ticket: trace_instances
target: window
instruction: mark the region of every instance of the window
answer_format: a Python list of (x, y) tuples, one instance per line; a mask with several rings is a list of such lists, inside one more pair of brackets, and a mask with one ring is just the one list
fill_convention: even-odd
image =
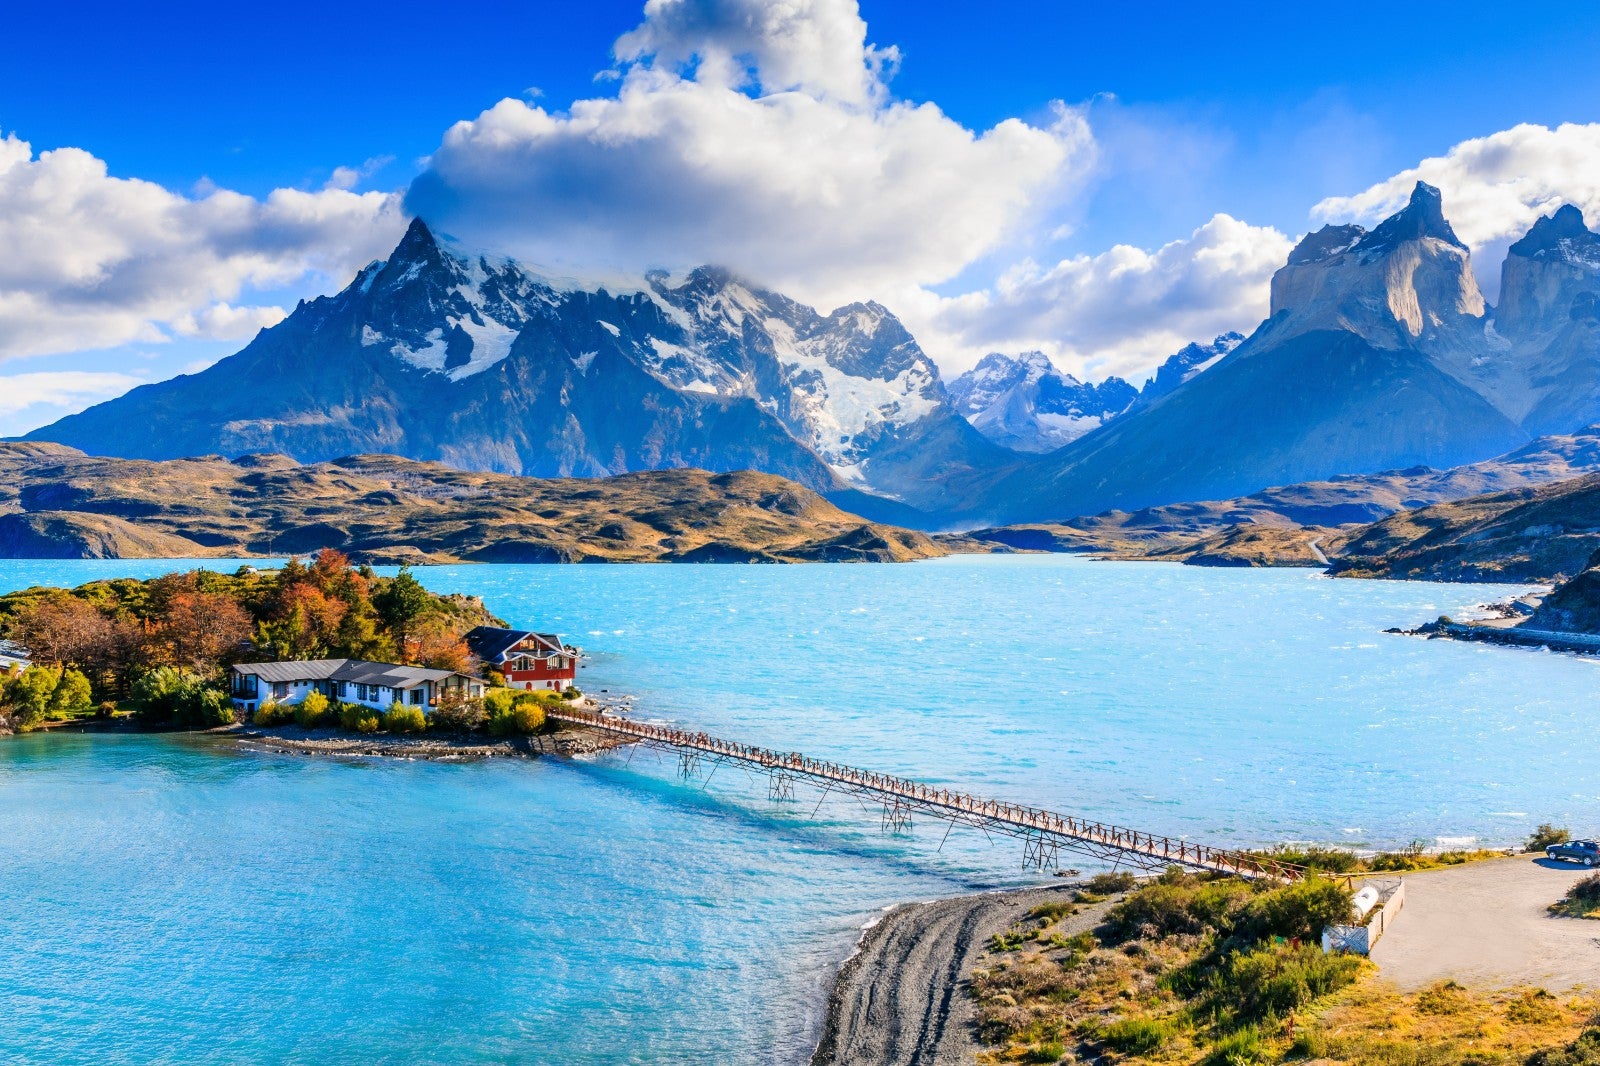
[(274, 698), (281, 699), (285, 698), (288, 693), (288, 687), (286, 683), (280, 682), (272, 683), (272, 694)]
[(424, 699), (424, 692), (422, 688), (418, 687), (409, 691), (409, 702), (413, 705), (421, 706)]

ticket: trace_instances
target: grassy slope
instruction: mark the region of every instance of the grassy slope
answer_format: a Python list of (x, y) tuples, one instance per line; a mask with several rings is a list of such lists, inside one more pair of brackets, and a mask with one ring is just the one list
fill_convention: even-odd
[(538, 479), (469, 472), (387, 456), (361, 456), (305, 466), (278, 455), (228, 461), (215, 457), (157, 462), (91, 457), (57, 444), (0, 444), (0, 556), (165, 557), (304, 552), (335, 546), (361, 561), (901, 561), (944, 554), (924, 534), (870, 523), (840, 510), (812, 491), (776, 476), (745, 471), (718, 475), (691, 469), (646, 472), (601, 479)]

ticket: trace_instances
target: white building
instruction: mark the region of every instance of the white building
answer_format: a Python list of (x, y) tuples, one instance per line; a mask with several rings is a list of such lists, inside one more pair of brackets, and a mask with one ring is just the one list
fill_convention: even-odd
[(32, 664), (29, 652), (21, 645), (9, 640), (0, 640), (0, 675), (6, 675), (12, 673), (19, 673)]
[(359, 704), (383, 711), (396, 702), (415, 707), (433, 707), (448, 693), (474, 699), (484, 694), (484, 682), (474, 677), (451, 671), (345, 659), (239, 664), (232, 668), (232, 696), (235, 709), (252, 714), (262, 702), (297, 704), (316, 691), (333, 701)]

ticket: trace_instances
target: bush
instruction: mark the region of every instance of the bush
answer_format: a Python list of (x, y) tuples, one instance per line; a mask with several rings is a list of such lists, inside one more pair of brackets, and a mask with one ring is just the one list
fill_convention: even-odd
[(1549, 908), (1554, 913), (1577, 918), (1600, 917), (1600, 874), (1594, 874), (1577, 881), (1563, 899)]
[(93, 705), (91, 685), (88, 679), (79, 671), (72, 669), (65, 669), (51, 697), (50, 710), (54, 713), (66, 715), (89, 710)]
[(1254, 891), (1249, 884), (1232, 879), (1212, 881), (1188, 875), (1172, 878), (1165, 875), (1157, 882), (1143, 886), (1111, 909), (1106, 918), (1110, 931), (1122, 938), (1147, 932), (1157, 935), (1194, 934), (1229, 931), (1237, 914), (1245, 907)]
[(1527, 839), (1526, 851), (1541, 851), (1550, 846), (1567, 843), (1571, 838), (1570, 831), (1564, 828), (1559, 828), (1549, 823), (1542, 823)]
[(376, 732), (380, 726), (380, 717), (377, 711), (359, 704), (345, 703), (339, 708), (339, 719), (341, 727), (344, 731), (364, 734)]
[(1244, 911), (1239, 924), (1239, 931), (1258, 938), (1270, 936), (1316, 940), (1327, 925), (1350, 922), (1352, 914), (1352, 894), (1344, 885), (1311, 875), (1300, 881), (1267, 891), (1251, 901)]
[(1165, 1044), (1172, 1034), (1171, 1023), (1150, 1018), (1134, 1017), (1120, 1020), (1101, 1029), (1097, 1035), (1099, 1040), (1114, 1050), (1130, 1054), (1146, 1054), (1155, 1051)]
[(192, 672), (170, 667), (161, 667), (141, 675), (132, 685), (130, 694), (140, 720), (153, 723), (169, 723), (188, 728), (208, 728), (232, 723), (234, 719), (231, 702), (226, 694)]
[(568, 686), (562, 693), (562, 699), (570, 701), (582, 698), (582, 692), (575, 686)]
[(97, 708), (97, 717), (101, 719), (109, 719), (113, 717), (117, 709), (117, 704), (113, 701), (102, 701)]
[(1212, 998), (1221, 1010), (1230, 1010), (1238, 1020), (1251, 1022), (1285, 1017), (1291, 1012), (1354, 982), (1360, 971), (1361, 959), (1343, 954), (1325, 954), (1318, 946), (1302, 945), (1298, 947), (1263, 947), (1231, 954), (1212, 980)]
[(487, 719), (483, 699), (466, 699), (455, 696), (446, 696), (441, 699), (430, 715), (429, 725), (432, 730), (451, 733), (471, 733), (483, 727)]
[(320, 692), (312, 691), (294, 709), (293, 715), (296, 723), (303, 728), (310, 729), (325, 727), (331, 724), (332, 714), (328, 698)]
[(397, 701), (382, 715), (382, 725), (387, 732), (401, 734), (412, 734), (424, 732), (427, 724), (425, 716), (421, 708), (403, 705)]
[(261, 727), (270, 728), (285, 725), (295, 720), (295, 708), (290, 705), (270, 700), (262, 702), (252, 716), (252, 723)]
[(545, 726), (546, 716), (542, 700), (525, 698), (530, 695), (525, 693), (506, 710), (490, 714), (488, 728), (491, 734), (497, 736), (532, 735), (542, 730)]
[(518, 695), (517, 691), (507, 688), (491, 688), (485, 694), (481, 701), (487, 718), (491, 719), (510, 710)]
[(1266, 1053), (1258, 1030), (1253, 1027), (1248, 1027), (1232, 1034), (1214, 1046), (1203, 1062), (1207, 1066), (1241, 1066), (1262, 1061)]
[(11, 719), (18, 732), (26, 732), (40, 724), (49, 712), (55, 691), (62, 679), (61, 670), (35, 664), (30, 666), (11, 682), (6, 689), (6, 697), (11, 706)]
[(1103, 872), (1090, 878), (1085, 887), (1092, 893), (1104, 896), (1130, 891), (1138, 885), (1137, 879), (1131, 872)]

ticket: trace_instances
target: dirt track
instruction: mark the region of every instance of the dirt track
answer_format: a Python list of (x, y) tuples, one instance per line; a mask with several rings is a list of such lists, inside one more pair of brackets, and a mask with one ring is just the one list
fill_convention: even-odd
[[(978, 1051), (967, 978), (990, 937), (1005, 930), (1035, 905), (1069, 896), (1076, 886), (1063, 885), (911, 904), (894, 909), (867, 933), (855, 954), (843, 965), (831, 997), (823, 1038), (811, 1062), (815, 1066), (970, 1066)], [(1100, 921), (1103, 905), (1062, 921), (1059, 927), (1067, 935)]]
[(1371, 954), (1384, 976), (1407, 990), (1450, 978), (1468, 986), (1491, 988), (1531, 985), (1558, 992), (1579, 987), (1600, 988), (1600, 921), (1552, 917), (1545, 909), (1590, 871), (1532, 856), (1520, 856), (1406, 875), (1406, 903), (1393, 925)]

